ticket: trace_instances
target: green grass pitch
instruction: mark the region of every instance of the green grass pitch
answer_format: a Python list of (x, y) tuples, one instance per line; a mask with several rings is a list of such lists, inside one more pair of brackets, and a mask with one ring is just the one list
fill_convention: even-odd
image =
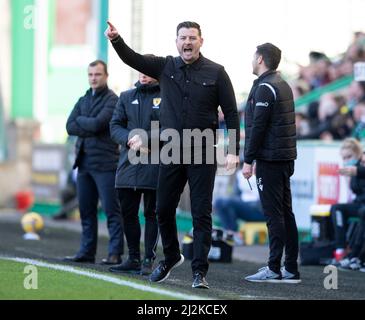
[[(54, 270), (43, 267), (37, 267), (38, 273), (38, 289), (27, 290), (24, 286), (25, 279), (28, 275), (23, 272), (27, 264), (10, 261), (0, 260), (0, 300), (168, 300), (173, 298), (165, 295), (161, 295), (111, 283), (101, 280), (62, 271)], [(121, 279), (131, 281), (127, 278)], [(132, 281), (138, 283), (137, 281)]]

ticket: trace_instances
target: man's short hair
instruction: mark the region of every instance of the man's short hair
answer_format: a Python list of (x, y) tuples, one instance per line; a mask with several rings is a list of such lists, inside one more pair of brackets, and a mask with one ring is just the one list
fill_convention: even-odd
[(312, 51), (309, 53), (309, 57), (311, 62), (315, 62), (321, 60), (329, 61), (327, 60), (329, 60), (327, 56), (324, 53), (316, 51)]
[(189, 28), (193, 28), (197, 29), (200, 37), (202, 36), (201, 28), (199, 24), (195, 22), (187, 21), (183, 22), (181, 22), (177, 27), (177, 36), (178, 34), (180, 29), (184, 28), (191, 29)]
[(89, 65), (89, 67), (94, 67), (98, 65), (102, 65), (104, 68), (105, 74), (108, 75), (108, 67), (106, 63), (102, 60), (96, 60), (92, 62)]
[(257, 50), (256, 52), (257, 54), (262, 56), (266, 66), (268, 68), (271, 70), (276, 70), (278, 67), (280, 63), (281, 59), (281, 50), (277, 47), (274, 45), (270, 43), (266, 43), (261, 45), (257, 46)]

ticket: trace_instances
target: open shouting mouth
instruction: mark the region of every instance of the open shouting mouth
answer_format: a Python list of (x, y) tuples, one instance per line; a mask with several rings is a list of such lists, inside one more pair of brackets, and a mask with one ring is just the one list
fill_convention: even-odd
[(184, 53), (192, 53), (193, 52), (192, 48), (185, 48), (183, 49)]

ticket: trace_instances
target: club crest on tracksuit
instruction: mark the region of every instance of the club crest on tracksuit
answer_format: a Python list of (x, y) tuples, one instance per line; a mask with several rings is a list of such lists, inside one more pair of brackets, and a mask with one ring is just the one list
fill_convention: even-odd
[(159, 109), (162, 99), (160, 98), (154, 98), (153, 101), (153, 109)]

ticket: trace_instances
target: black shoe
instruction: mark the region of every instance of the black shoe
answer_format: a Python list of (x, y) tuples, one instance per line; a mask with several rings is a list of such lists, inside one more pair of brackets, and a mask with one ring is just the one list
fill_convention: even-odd
[(109, 268), (109, 271), (115, 273), (125, 273), (136, 274), (140, 274), (141, 270), (141, 264), (140, 260), (136, 259), (130, 260), (132, 259), (128, 259), (128, 260), (121, 264), (116, 266), (112, 267)]
[(63, 261), (68, 262), (85, 263), (95, 263), (95, 258), (88, 257), (76, 255), (74, 256), (66, 256), (63, 260)]
[(145, 258), (142, 264), (141, 275), (150, 275), (152, 273), (153, 269), (153, 260), (151, 259)]
[(193, 277), (193, 281), (192, 288), (198, 288), (205, 289), (209, 289), (209, 286), (204, 276), (200, 273), (195, 273)]
[(160, 261), (158, 266), (152, 273), (150, 277), (150, 281), (153, 282), (157, 282), (159, 283), (165, 281), (169, 276), (171, 272), (174, 268), (176, 268), (181, 265), (184, 261), (184, 257), (181, 253), (180, 255), (180, 259), (172, 265), (168, 266), (165, 261)]
[(122, 260), (120, 255), (109, 255), (108, 258), (104, 259), (102, 259), (101, 264), (104, 265), (118, 265), (122, 263)]

